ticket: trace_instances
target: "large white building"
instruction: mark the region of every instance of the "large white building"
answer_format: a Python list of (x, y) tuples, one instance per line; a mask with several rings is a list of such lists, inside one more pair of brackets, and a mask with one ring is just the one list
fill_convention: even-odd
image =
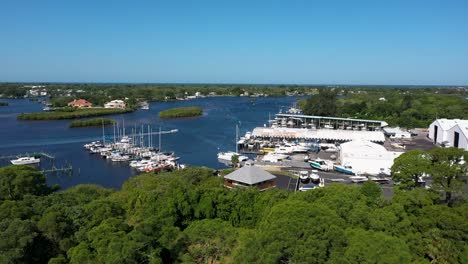
[(468, 151), (468, 120), (452, 119), (436, 119), (429, 127), (429, 131), (428, 136), (432, 141), (435, 144), (448, 147), (453, 147), (462, 148)]
[(364, 174), (376, 175), (380, 173), (384, 173), (389, 174), (395, 158), (396, 158), (404, 152), (394, 152), (386, 150), (384, 146), (369, 141), (359, 140), (352, 140), (354, 141), (347, 142), (340, 145), (339, 157), (342, 166), (351, 166), (356, 173)]
[(124, 101), (122, 100), (113, 100), (105, 104), (104, 105), (105, 108), (122, 108), (122, 109), (126, 107), (126, 105)]

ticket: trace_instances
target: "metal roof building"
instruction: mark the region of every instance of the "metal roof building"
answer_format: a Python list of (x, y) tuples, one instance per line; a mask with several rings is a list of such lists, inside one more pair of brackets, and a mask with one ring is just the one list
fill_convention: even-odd
[(322, 140), (339, 141), (343, 142), (345, 141), (360, 140), (362, 139), (374, 142), (385, 142), (385, 137), (383, 131), (367, 131), (345, 130), (323, 129), (316, 129), (294, 128), (278, 128), (262, 127), (258, 127), (253, 130), (252, 135), (254, 137), (266, 138), (293, 139), (306, 139), (313, 140), (311, 139)]
[(277, 186), (276, 185), (275, 180), (276, 176), (272, 175), (261, 168), (254, 165), (253, 161), (250, 160), (245, 163), (245, 166), (225, 176), (224, 177), (224, 185), (229, 188), (240, 187), (256, 187), (261, 190), (263, 190)]
[(299, 122), (302, 124), (294, 124), (297, 126), (307, 127), (312, 126), (316, 128), (321, 128), (327, 125), (332, 127), (336, 129), (349, 129), (374, 130), (379, 130), (383, 127), (388, 126), (387, 122), (376, 120), (359, 119), (349, 118), (333, 117), (319, 116), (315, 116), (295, 114), (280, 113), (276, 115), (276, 120), (294, 120)]

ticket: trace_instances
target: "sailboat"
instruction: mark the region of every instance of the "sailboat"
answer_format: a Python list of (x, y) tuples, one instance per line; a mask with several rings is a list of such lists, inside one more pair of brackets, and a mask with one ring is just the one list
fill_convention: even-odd
[(238, 139), (238, 126), (236, 123), (236, 136), (235, 140), (236, 148), (236, 152), (229, 151), (225, 152), (219, 152), (217, 155), (218, 159), (221, 160), (231, 162), (233, 156), (237, 155), (240, 162), (248, 160), (248, 157), (243, 155), (240, 155), (238, 152), (238, 143), (237, 145)]

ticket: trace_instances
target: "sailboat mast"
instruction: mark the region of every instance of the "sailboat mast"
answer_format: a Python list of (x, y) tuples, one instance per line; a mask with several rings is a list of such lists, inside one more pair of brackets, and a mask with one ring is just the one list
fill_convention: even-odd
[(159, 127), (159, 146), (158, 151), (161, 152), (161, 127)]
[(238, 137), (238, 125), (236, 122), (236, 136), (235, 141), (236, 149), (236, 153), (238, 153), (238, 143), (237, 145)]
[(125, 122), (123, 118), (123, 137), (125, 137)]
[(103, 141), (103, 145), (105, 145), (105, 141), (104, 126), (104, 119), (101, 119), (102, 123), (102, 131), (103, 135), (102, 133)]

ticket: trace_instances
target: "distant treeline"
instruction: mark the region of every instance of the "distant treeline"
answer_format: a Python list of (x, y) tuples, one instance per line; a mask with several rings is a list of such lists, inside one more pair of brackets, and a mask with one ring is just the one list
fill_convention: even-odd
[(306, 114), (315, 115), (347, 117), (364, 119), (383, 120), (387, 122), (392, 126), (399, 126), (408, 128), (423, 127), (428, 127), (430, 123), (437, 118), (462, 119), (468, 119), (468, 100), (458, 94), (444, 94), (432, 92), (430, 93), (417, 90), (400, 91), (393, 89), (366, 91), (355, 92), (350, 90), (344, 97), (340, 97), (337, 90), (321, 89), (318, 94), (300, 102), (301, 107)]
[(159, 113), (159, 117), (162, 118), (176, 118), (191, 117), (200, 116), (203, 114), (203, 110), (199, 107), (182, 107), (178, 108), (174, 108), (162, 111)]
[(116, 114), (127, 113), (133, 111), (132, 109), (121, 109), (99, 108), (89, 108), (75, 109), (71, 111), (67, 108), (63, 108), (67, 111), (58, 110), (54, 112), (49, 112), (27, 113), (22, 113), (16, 118), (19, 120), (53, 120), (70, 119), (91, 117)]
[(114, 120), (106, 118), (91, 118), (93, 119), (81, 120), (76, 120), (71, 122), (70, 124), (70, 128), (88, 127), (107, 126), (112, 125), (116, 123)]
[[(459, 87), (413, 86), (360, 86), (338, 85), (242, 85), (233, 84), (231, 85), (225, 84), (60, 84), (54, 83), (50, 84), (44, 83), (39, 85), (44, 85), (47, 87), (41, 89), (46, 89), (48, 94), (52, 99), (51, 101), (55, 107), (65, 106), (72, 99), (84, 98), (95, 105), (102, 105), (111, 100), (128, 98), (126, 101), (127, 105), (131, 107), (135, 105), (137, 101), (158, 101), (173, 100), (195, 95), (197, 92), (201, 95), (206, 96), (212, 95), (225, 96), (254, 95), (252, 94), (271, 96), (302, 95), (309, 95), (317, 93), (318, 88), (333, 89), (339, 93), (345, 95), (351, 91), (359, 91), (380, 92), (388, 90), (397, 92), (414, 91), (421, 93), (428, 93), (451, 94), (468, 95), (468, 89)], [(0, 97), (24, 97), (31, 88), (23, 86), (32, 84), (10, 83), (0, 83)]]

